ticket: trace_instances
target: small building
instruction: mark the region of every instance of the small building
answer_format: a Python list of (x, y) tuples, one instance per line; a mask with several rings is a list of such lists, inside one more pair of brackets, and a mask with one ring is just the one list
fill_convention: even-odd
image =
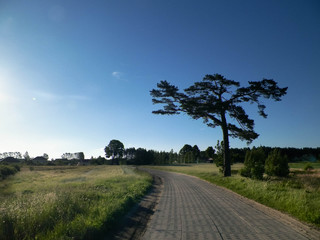
[(21, 159), (19, 159), (12, 157), (7, 157), (5, 158), (0, 160), (1, 163), (10, 163), (8, 164), (13, 163), (20, 163), (21, 161)]
[(210, 158), (205, 162), (209, 163), (213, 163), (213, 158)]
[(43, 165), (47, 163), (48, 163), (48, 162), (47, 158), (41, 156), (37, 156), (39, 157), (36, 157), (32, 159), (32, 163), (35, 164)]

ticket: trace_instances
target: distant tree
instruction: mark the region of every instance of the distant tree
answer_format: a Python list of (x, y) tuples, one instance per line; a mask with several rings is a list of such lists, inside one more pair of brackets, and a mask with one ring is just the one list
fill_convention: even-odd
[(205, 150), (206, 156), (208, 159), (211, 158), (213, 159), (214, 157), (215, 151), (212, 146), (210, 146)]
[(184, 163), (188, 162), (189, 158), (187, 154), (190, 152), (192, 153), (193, 149), (191, 145), (187, 144), (186, 144), (180, 149), (179, 154), (182, 158)]
[(27, 150), (23, 156), (26, 161), (29, 161), (30, 159), (29, 152), (28, 154)]
[(284, 177), (288, 176), (289, 172), (288, 158), (284, 155), (285, 156), (282, 155), (280, 149), (279, 149), (275, 148), (277, 149), (272, 150), (268, 156), (265, 162), (265, 172), (270, 176), (275, 176)]
[(187, 163), (193, 163), (194, 161), (194, 159), (193, 152), (191, 151), (184, 154), (184, 162)]
[(186, 144), (180, 149), (179, 154), (183, 155), (188, 152), (192, 152), (193, 149), (191, 145), (187, 144)]
[(202, 162), (208, 162), (206, 161), (210, 158), (208, 158), (205, 150), (204, 151), (200, 151), (200, 155), (199, 160)]
[(22, 159), (22, 154), (20, 152), (16, 152), (16, 158), (18, 159)]
[(83, 160), (85, 159), (84, 153), (82, 152), (78, 152), (74, 154), (76, 159)]
[(128, 161), (129, 159), (129, 161), (135, 158), (136, 149), (133, 147), (131, 148), (129, 148), (125, 149), (124, 153)]
[[(152, 100), (154, 104), (164, 104), (163, 109), (153, 111), (154, 114), (167, 114), (169, 115), (178, 114), (182, 112), (186, 113), (194, 119), (202, 119), (204, 123), (211, 127), (220, 126), (223, 134), (224, 154), (223, 171), (225, 176), (231, 176), (231, 161), (229, 145), (229, 136), (245, 140), (250, 143), (259, 136), (254, 130), (254, 120), (250, 119), (243, 108), (240, 103), (253, 103), (257, 104), (259, 114), (263, 117), (268, 117), (264, 110), (266, 106), (259, 101), (261, 97), (269, 99), (270, 98), (276, 101), (280, 101), (282, 96), (286, 94), (287, 88), (279, 88), (275, 81), (268, 79), (264, 79), (261, 81), (249, 81), (249, 87), (240, 87), (240, 83), (226, 78), (219, 74), (206, 75), (201, 82), (196, 82), (182, 92), (175, 86), (166, 81), (161, 81), (157, 85), (158, 89), (151, 90), (150, 93), (153, 98)], [(227, 117), (227, 116), (239, 123), (238, 125), (231, 123)]]
[(243, 163), (245, 159), (246, 152), (251, 149), (249, 148), (231, 148), (230, 151), (231, 157), (231, 161), (232, 163), (239, 162)]
[(18, 159), (22, 159), (22, 154), (19, 152), (3, 152), (5, 153), (0, 153), (0, 159), (6, 158), (8, 157), (12, 157)]
[(72, 160), (84, 160), (85, 158), (85, 157), (83, 152), (77, 152), (73, 153), (66, 153), (62, 154), (61, 158), (63, 159)]
[(65, 153), (61, 155), (62, 160), (63, 159), (67, 159), (70, 160), (74, 158), (72, 153)]
[(139, 165), (143, 165), (150, 164), (152, 160), (152, 156), (153, 156), (150, 152), (143, 148), (137, 148), (135, 153), (134, 162), (135, 164)]
[(200, 151), (197, 145), (194, 145), (192, 150), (194, 161), (198, 162), (199, 160), (200, 155)]
[(124, 147), (123, 143), (118, 140), (112, 139), (109, 143), (105, 148), (104, 151), (105, 149), (106, 156), (107, 158), (111, 157), (112, 159), (112, 166), (114, 163), (115, 158), (121, 158), (123, 156), (124, 152)]
[(172, 164), (177, 162), (178, 161), (178, 157), (177, 153), (174, 152), (172, 148), (171, 151), (169, 153), (169, 164)]
[(94, 158), (92, 157), (90, 161), (90, 164), (95, 165), (101, 165), (105, 164), (105, 158), (100, 156), (98, 158)]

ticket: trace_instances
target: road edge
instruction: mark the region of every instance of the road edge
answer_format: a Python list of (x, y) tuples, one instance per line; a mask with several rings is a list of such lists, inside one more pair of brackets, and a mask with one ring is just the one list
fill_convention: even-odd
[[(149, 221), (154, 213), (159, 202), (160, 197), (163, 189), (163, 181), (159, 176), (152, 175), (153, 181), (152, 186), (148, 193), (142, 198), (140, 202), (135, 205), (123, 218), (117, 229), (111, 233), (107, 235), (104, 239), (117, 240), (139, 240), (146, 230)], [(139, 169), (143, 171), (143, 169)]]

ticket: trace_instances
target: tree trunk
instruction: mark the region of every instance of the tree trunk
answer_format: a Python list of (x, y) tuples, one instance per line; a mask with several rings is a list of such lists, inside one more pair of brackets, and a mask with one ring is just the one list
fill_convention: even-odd
[(228, 129), (226, 119), (224, 111), (221, 115), (222, 125), (221, 127), (223, 132), (223, 149), (224, 159), (223, 168), (224, 176), (226, 177), (231, 176), (231, 162), (229, 144), (229, 140)]

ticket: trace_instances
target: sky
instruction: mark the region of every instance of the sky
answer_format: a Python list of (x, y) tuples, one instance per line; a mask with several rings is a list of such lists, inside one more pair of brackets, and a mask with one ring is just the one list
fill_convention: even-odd
[[(54, 1), (32, 0), (25, 1), (11, 0), (0, 0), (0, 152), (18, 151), (22, 153), (28, 152), (33, 157), (47, 153), (50, 158), (57, 158), (66, 152), (84, 152), (86, 158), (103, 156), (105, 146), (113, 139), (121, 140), (126, 148), (133, 147), (169, 151), (179, 151), (184, 144), (197, 145), (201, 151), (223, 139), (221, 128), (209, 128), (199, 120), (193, 120), (187, 115), (164, 116), (151, 114), (161, 106), (153, 105), (150, 91), (163, 79), (183, 89), (202, 79), (207, 74), (219, 73), (246, 86), (249, 81), (259, 81), (264, 78), (273, 79), (282, 87), (288, 87), (288, 92), (281, 102), (264, 101), (268, 119), (260, 118), (254, 105), (245, 105), (247, 112), (255, 121), (255, 131), (261, 135), (249, 146), (294, 147), (320, 147), (320, 33), (320, 2), (316, 0), (231, 0), (225, 1), (151, 0), (72, 0)], [(247, 147), (246, 143), (236, 139), (230, 139), (230, 147)]]

